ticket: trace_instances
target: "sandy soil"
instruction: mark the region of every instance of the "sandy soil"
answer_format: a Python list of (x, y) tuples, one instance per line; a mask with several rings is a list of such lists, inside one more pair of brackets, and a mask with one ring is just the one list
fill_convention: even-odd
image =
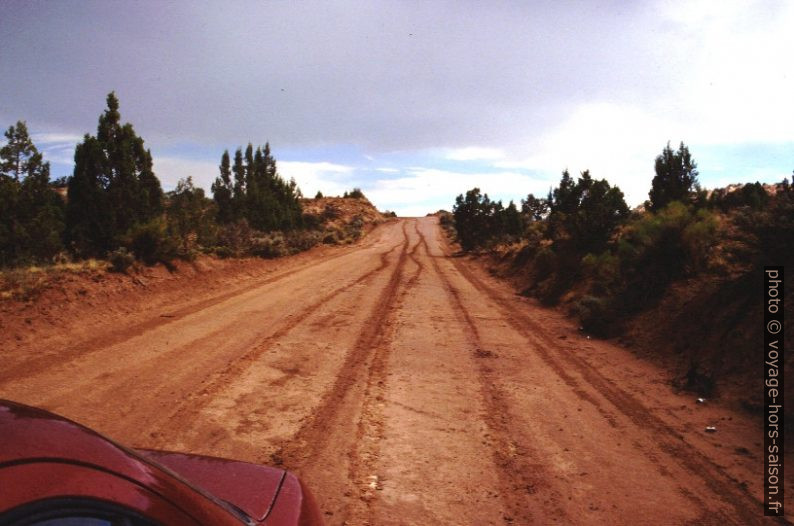
[[(320, 250), (251, 269), (224, 280), (195, 279), (156, 291), (116, 294), (111, 309), (96, 296), (85, 306), (78, 301), (17, 316), (4, 312), (0, 396), (57, 411), (130, 446), (187, 451), (283, 466), (299, 473), (313, 489), (329, 524), (762, 524), (761, 423), (710, 400), (698, 405), (693, 395), (672, 393), (669, 373), (610, 343), (588, 338), (563, 316), (517, 295), (472, 263), (453, 256), (434, 218), (400, 220), (379, 226), (355, 247)], [(794, 484), (787, 478), (788, 510), (794, 511)], [(717, 426), (717, 433), (705, 433), (707, 425)]]

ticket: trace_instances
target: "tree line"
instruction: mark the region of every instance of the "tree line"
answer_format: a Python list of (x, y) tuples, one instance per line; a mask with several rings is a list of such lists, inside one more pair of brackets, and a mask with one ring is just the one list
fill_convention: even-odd
[[(769, 192), (759, 182), (727, 190), (705, 191), (699, 186), (697, 164), (683, 141), (676, 150), (667, 145), (654, 161), (654, 174), (646, 203), (630, 212), (621, 190), (604, 179), (597, 180), (586, 170), (577, 179), (564, 170), (558, 185), (542, 198), (529, 193), (519, 208), (512, 202), (506, 207), (474, 188), (456, 198), (451, 217), (457, 239), (465, 252), (489, 249), (497, 246), (516, 247), (515, 263), (529, 271), (531, 278), (526, 292), (552, 304), (574, 286), (585, 291), (576, 307), (585, 326), (594, 332), (606, 333), (616, 318), (644, 307), (659, 298), (672, 281), (706, 271), (726, 262), (713, 260), (712, 251), (723, 236), (732, 236), (731, 246), (737, 246), (734, 267), (756, 272), (764, 263), (785, 264), (794, 256), (794, 191), (786, 178)], [(717, 259), (729, 257), (722, 253)]]
[[(122, 123), (118, 98), (111, 92), (106, 99), (107, 107), (100, 117), (95, 135), (86, 134), (75, 150), (73, 174), (64, 180), (50, 181), (50, 165), (32, 142), (25, 121), (19, 121), (5, 132), (6, 143), (0, 150), (0, 268), (51, 261), (57, 256), (115, 258), (123, 268), (136, 258), (149, 263), (187, 256), (198, 246), (222, 248), (243, 231), (247, 240), (273, 232), (292, 232), (304, 227), (300, 201), (301, 193), (294, 180), (286, 181), (279, 175), (269, 144), (254, 149), (252, 145), (236, 149), (233, 164), (227, 150), (222, 155), (217, 178), (212, 186), (212, 199), (205, 196), (203, 189), (195, 187), (191, 177), (180, 180), (174, 191), (165, 193), (154, 171), (151, 152), (130, 123)], [(55, 191), (54, 186), (66, 187), (65, 199)]]
[[(572, 243), (585, 253), (603, 249), (612, 231), (628, 217), (629, 211), (622, 191), (616, 186), (611, 186), (606, 179), (595, 180), (587, 169), (576, 180), (565, 170), (557, 187), (549, 190), (548, 196), (538, 197), (531, 193), (521, 200), (521, 212), (512, 201), (505, 208), (500, 201), (493, 202), (478, 187), (458, 196), (453, 207), (453, 215), (459, 240), (463, 249), (467, 251), (488, 246), (498, 242), (515, 240), (523, 235), (531, 224), (543, 221), (547, 226), (549, 237), (561, 244)], [(677, 152), (668, 145), (657, 159), (655, 165), (656, 175), (653, 179), (646, 207), (654, 212), (660, 210), (671, 202), (686, 199), (697, 184), (697, 169), (687, 147), (682, 142)]]

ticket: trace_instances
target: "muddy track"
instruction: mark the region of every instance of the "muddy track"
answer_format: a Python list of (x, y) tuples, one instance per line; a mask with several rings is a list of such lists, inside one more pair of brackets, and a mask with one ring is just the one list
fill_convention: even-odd
[[(212, 399), (212, 395), (220, 389), (233, 382), (235, 378), (253, 362), (270, 349), (273, 343), (281, 339), (296, 327), (303, 323), (310, 316), (339, 295), (345, 293), (354, 287), (364, 284), (375, 275), (385, 270), (388, 266), (388, 256), (404, 244), (398, 244), (380, 254), (380, 265), (362, 275), (352, 282), (324, 294), (321, 298), (305, 307), (289, 318), (288, 322), (283, 325), (244, 354), (232, 361), (222, 370), (214, 373), (211, 378), (204, 381), (201, 389), (181, 401), (178, 407), (174, 409), (166, 420), (170, 420), (178, 418), (189, 423)], [(156, 446), (164, 445), (157, 442)]]
[[(581, 399), (593, 405), (614, 427), (618, 426), (613, 416), (602, 408), (601, 404), (581, 388), (569, 371), (575, 371), (616, 409), (640, 429), (645, 429), (649, 439), (646, 444), (656, 444), (660, 451), (695, 476), (701, 478), (710, 491), (720, 496), (731, 510), (714, 521), (721, 523), (733, 523), (737, 521), (744, 524), (761, 524), (758, 511), (762, 509), (762, 503), (751, 495), (718, 466), (686, 444), (683, 437), (654, 415), (652, 411), (633, 396), (602, 376), (585, 361), (569, 350), (561, 347), (558, 341), (549, 336), (536, 320), (522, 313), (515, 302), (498, 295), (480, 279), (463, 263), (451, 258), (457, 270), (478, 290), (500, 307), (503, 316), (515, 330), (534, 343), (538, 354)], [(660, 464), (648, 446), (636, 443), (656, 465)], [(685, 495), (697, 505), (703, 506), (702, 499), (691, 493)]]
[(528, 496), (533, 494), (543, 485), (543, 481), (548, 475), (543, 473), (539, 453), (525, 443), (517, 444), (515, 440), (521, 434), (510, 428), (510, 422), (514, 420), (504, 394), (492, 372), (481, 358), (494, 355), (483, 342), (474, 319), (463, 303), (458, 291), (446, 276), (436, 258), (430, 254), (425, 237), (417, 230), (437, 276), (441, 280), (448, 295), (457, 312), (464, 331), (471, 344), (470, 351), (476, 360), (481, 392), (487, 411), (483, 418), (492, 432), (494, 464), (499, 468), (501, 492), (511, 514), (506, 520), (520, 524), (531, 524), (540, 522), (540, 518), (532, 515), (532, 503)]
[[(356, 426), (356, 439), (349, 455), (352, 460), (349, 469), (349, 479), (356, 482), (359, 488), (359, 500), (365, 503), (367, 509), (357, 514), (350, 513), (352, 519), (359, 519), (365, 523), (374, 524), (375, 518), (372, 512), (376, 505), (373, 501), (377, 496), (383, 482), (378, 474), (378, 463), (381, 444), (385, 436), (383, 408), (387, 389), (387, 371), (390, 349), (389, 343), (394, 334), (393, 324), (389, 320), (400, 307), (405, 296), (412, 291), (424, 271), (424, 266), (415, 254), (420, 243), (416, 242), (406, 254), (417, 267), (416, 271), (401, 288), (396, 289), (384, 316), (379, 325), (385, 329), (370, 342), (359, 342), (363, 346), (371, 346), (373, 354), (367, 374), (360, 417)], [(405, 269), (401, 268), (397, 271), (401, 276)], [(408, 237), (404, 224), (403, 233)]]
[(277, 283), (296, 274), (345, 256), (349, 252), (340, 252), (330, 256), (301, 265), (254, 282), (199, 301), (177, 309), (171, 310), (166, 314), (159, 314), (143, 321), (130, 325), (126, 325), (62, 349), (56, 354), (47, 354), (39, 356), (17, 366), (8, 367), (0, 370), (0, 385), (10, 379), (18, 380), (36, 370), (44, 369), (61, 362), (65, 353), (73, 359), (90, 353), (102, 348), (119, 344), (158, 328), (164, 327), (179, 321), (188, 316), (246, 293), (250, 293), (252, 288), (258, 288)]
[(398, 260), (387, 284), (363, 328), (353, 348), (348, 354), (340, 371), (330, 390), (323, 397), (313, 413), (300, 428), (291, 442), (281, 448), (278, 455), (288, 467), (299, 470), (306, 465), (313, 463), (327, 445), (326, 438), (334, 420), (343, 404), (350, 403), (347, 399), (350, 391), (366, 373), (366, 369), (372, 363), (372, 356), (383, 342), (385, 336), (383, 329), (387, 318), (397, 297), (399, 287), (408, 253), (409, 240), (403, 223), (403, 232), (404, 240)]

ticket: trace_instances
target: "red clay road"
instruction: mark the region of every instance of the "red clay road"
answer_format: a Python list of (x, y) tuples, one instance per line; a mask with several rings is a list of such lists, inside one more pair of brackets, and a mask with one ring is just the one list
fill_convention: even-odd
[[(516, 295), (473, 263), (453, 255), (434, 218), (402, 219), (378, 227), (356, 247), (275, 263), (282, 269), (227, 290), (178, 294), (169, 305), (160, 303), (83, 332), (77, 328), (91, 320), (73, 320), (74, 332), (62, 336), (58, 347), (46, 338), (4, 348), (0, 396), (60, 412), (130, 446), (185, 451), (284, 466), (299, 473), (314, 491), (329, 524), (762, 524), (760, 427), (756, 421), (714, 403), (696, 404), (692, 394), (674, 394), (669, 387), (669, 374), (610, 343), (588, 339), (560, 314)], [(717, 434), (704, 433), (705, 425), (717, 425)]]

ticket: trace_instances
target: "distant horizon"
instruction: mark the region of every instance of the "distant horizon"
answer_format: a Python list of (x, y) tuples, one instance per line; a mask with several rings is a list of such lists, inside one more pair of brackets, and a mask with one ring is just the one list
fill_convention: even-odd
[[(433, 209), (428, 209), (423, 212), (416, 207), (406, 214), (394, 209), (380, 206), (370, 196), (365, 183), (354, 183), (344, 186), (342, 182), (330, 177), (325, 180), (312, 171), (319, 168), (327, 173), (332, 172), (344, 173), (341, 166), (323, 162), (281, 161), (278, 156), (278, 152), (274, 151), (280, 174), (286, 179), (295, 178), (302, 193), (305, 198), (313, 198), (319, 190), (325, 197), (339, 197), (356, 187), (360, 187), (368, 199), (381, 211), (394, 211), (401, 217), (421, 217), (442, 210), (451, 210), (455, 197), (474, 187), (478, 187), (493, 199), (502, 201), (506, 205), (511, 199), (520, 206), (520, 200), (531, 192), (517, 193), (498, 193), (489, 191), (487, 177), (483, 179), (483, 184), (477, 182), (477, 173), (466, 177), (471, 185), (465, 188), (461, 187), (457, 193), (451, 194), (447, 204)], [(183, 176), (163, 180), (158, 171), (158, 157), (154, 155), (155, 174), (160, 178), (164, 191), (169, 191), (174, 189), (178, 180), (189, 176), (193, 177), (194, 184), (203, 188), (209, 197), (213, 196), (210, 187), (218, 173), (218, 167), (223, 150), (221, 150), (216, 161), (192, 161), (194, 169), (185, 171)], [(700, 172), (699, 181), (704, 190), (712, 190), (729, 186), (759, 182), (763, 184), (779, 184), (785, 177), (792, 181), (792, 171), (782, 171), (777, 179), (771, 170), (764, 179), (732, 180), (727, 176), (717, 179), (714, 185), (705, 185), (700, 161), (691, 147)], [(73, 162), (55, 161), (48, 159), (45, 152), (45, 160), (51, 162), (51, 179), (72, 176)], [(544, 197), (550, 188), (556, 187), (564, 167), (545, 191), (533, 193), (538, 197)], [(634, 203), (626, 196), (627, 204), (632, 208), (640, 206), (647, 200), (647, 190), (645, 196)], [(307, 180), (314, 183), (319, 187), (315, 190), (308, 190), (301, 184), (301, 180)], [(653, 158), (649, 162), (651, 172), (648, 178), (648, 191), (650, 188), (650, 180), (653, 176)], [(171, 159), (166, 157), (166, 170), (173, 173), (169, 170)], [(596, 179), (606, 178), (596, 174), (591, 172)], [(236, 147), (227, 148), (232, 155)], [(320, 190), (321, 185), (333, 190)], [(503, 171), (504, 176), (513, 175)], [(34, 142), (38, 134), (33, 133)], [(572, 176), (580, 174), (571, 172)]]
[(34, 3), (9, 0), (0, 23), (0, 44), (5, 53), (0, 65), (0, 127), (26, 120), (34, 141), (51, 165), (53, 178), (71, 175), (74, 147), (86, 133), (94, 134), (108, 92), (117, 91), (123, 122), (131, 122), (153, 154), (156, 173), (167, 191), (188, 175), (209, 193), (223, 150), (269, 141), (283, 177), (295, 179), (305, 196), (339, 194), (358, 186), (378, 208), (411, 217), (451, 208), (455, 196), (477, 186), (494, 199), (518, 202), (529, 193), (544, 196), (567, 168), (573, 176), (584, 170), (621, 188), (632, 208), (647, 199), (655, 158), (667, 144), (686, 143), (697, 163), (702, 187), (716, 188), (735, 183), (777, 183), (794, 170), (794, 78), (783, 66), (794, 52), (794, 5), (731, 3), (715, 9), (710, 2), (649, 1), (625, 6), (561, 5), (555, 2), (492, 5), (371, 3), (255, 4), (127, 3), (78, 2)]

